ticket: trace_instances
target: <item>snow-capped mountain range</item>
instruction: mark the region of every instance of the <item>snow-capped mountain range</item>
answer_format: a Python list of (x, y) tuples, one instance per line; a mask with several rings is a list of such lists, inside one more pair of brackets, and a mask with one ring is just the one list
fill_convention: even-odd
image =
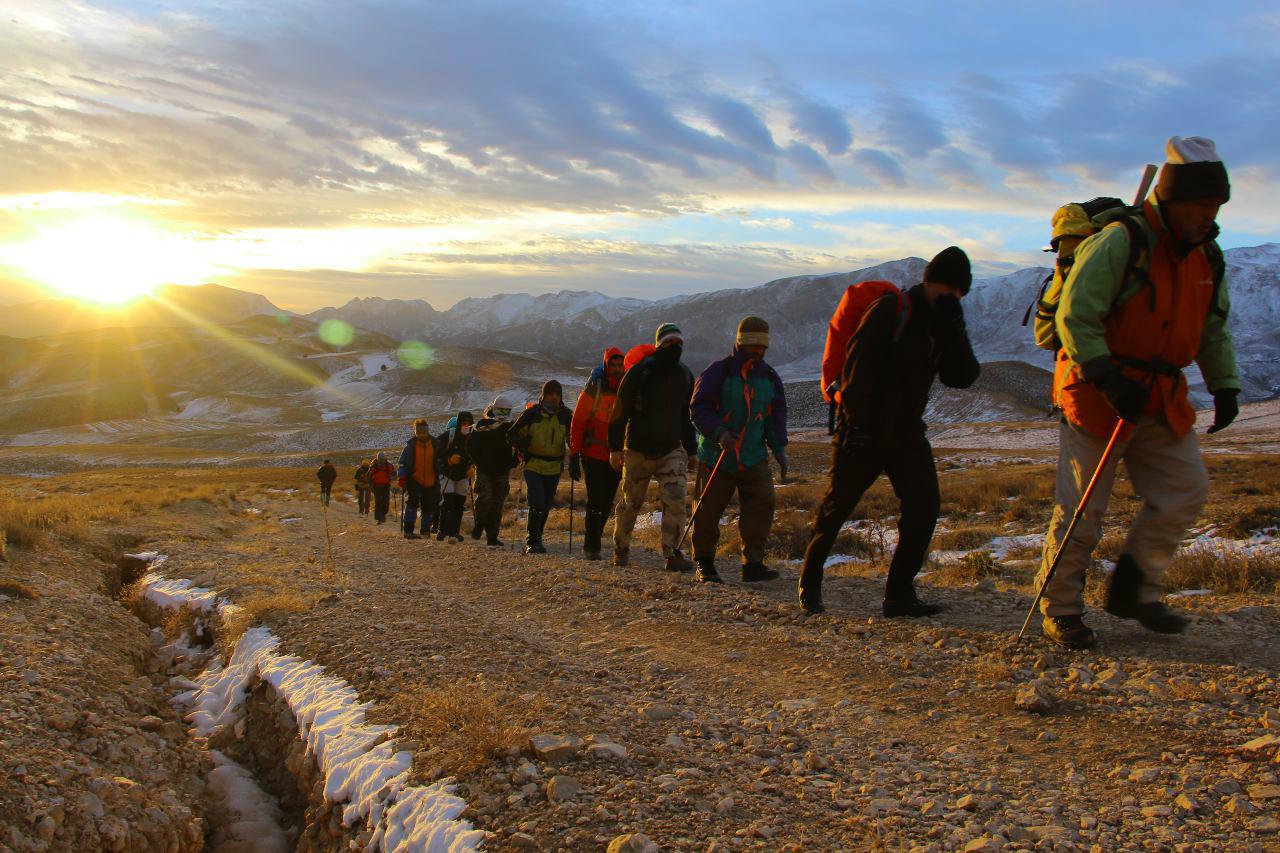
[[(925, 260), (909, 258), (845, 273), (784, 278), (754, 287), (678, 296), (655, 301), (612, 297), (592, 291), (563, 291), (541, 295), (513, 294), (464, 299), (445, 311), (436, 311), (424, 300), (385, 300), (372, 297), (354, 299), (340, 308), (326, 308), (308, 315), (312, 319), (340, 318), (355, 326), (401, 339), (486, 347), (524, 353), (535, 352), (556, 360), (591, 365), (607, 345), (625, 348), (650, 341), (658, 324), (675, 321), (686, 335), (687, 364), (699, 366), (728, 352), (738, 320), (751, 313), (766, 318), (773, 327), (770, 360), (788, 380), (817, 377), (829, 316), (849, 283), (880, 278), (905, 287), (922, 279)], [(1236, 342), (1246, 400), (1280, 397), (1280, 243), (1226, 251), (1232, 307), (1230, 323)], [(1048, 369), (1052, 364), (1051, 354), (1036, 347), (1021, 320), (1049, 269), (1037, 267), (977, 280), (964, 305), (973, 342), (981, 362), (1016, 360)], [(1204, 398), (1193, 374), (1192, 387)]]

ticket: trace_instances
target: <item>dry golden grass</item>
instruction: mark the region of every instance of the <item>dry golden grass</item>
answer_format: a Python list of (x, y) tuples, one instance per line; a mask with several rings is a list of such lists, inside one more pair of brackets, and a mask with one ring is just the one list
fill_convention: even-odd
[(0, 595), (4, 595), (15, 598), (28, 599), (35, 599), (40, 597), (38, 591), (26, 584), (16, 581), (0, 580)]
[(1217, 552), (1197, 551), (1176, 556), (1166, 574), (1165, 585), (1169, 590), (1190, 589), (1210, 589), (1220, 593), (1280, 592), (1280, 558), (1272, 554), (1250, 554), (1238, 552)]
[(1010, 571), (996, 561), (990, 552), (983, 550), (976, 550), (967, 554), (960, 560), (954, 563), (949, 563), (936, 570), (931, 576), (934, 581), (947, 584), (962, 585), (973, 584), (988, 578), (1003, 577)]
[(220, 627), (216, 634), (216, 638), (220, 645), (229, 649), (247, 629), (279, 615), (306, 612), (313, 608), (322, 596), (318, 593), (304, 592), (293, 590), (272, 590), (274, 591), (252, 592), (236, 599), (236, 608), (229, 611), (224, 610)]
[(972, 550), (986, 545), (993, 539), (1003, 534), (1002, 528), (990, 525), (975, 525), (959, 527), (937, 533), (934, 537), (932, 546), (934, 550)]
[(432, 765), (419, 770), (438, 769), (449, 775), (465, 775), (477, 771), (493, 759), (505, 756), (510, 750), (524, 745), (543, 716), (537, 706), (518, 700), (492, 685), (477, 681), (459, 680), (441, 685), (423, 685), (415, 690), (398, 693), (388, 705), (398, 720), (407, 720), (414, 734), (422, 736), (428, 748), (418, 754), (418, 763)]

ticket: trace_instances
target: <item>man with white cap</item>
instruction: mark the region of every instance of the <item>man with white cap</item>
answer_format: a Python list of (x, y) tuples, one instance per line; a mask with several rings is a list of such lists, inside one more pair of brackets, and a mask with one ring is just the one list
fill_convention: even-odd
[[(1182, 369), (1196, 361), (1216, 406), (1211, 433), (1227, 427), (1238, 413), (1236, 398), (1241, 388), (1228, 321), (1229, 300), (1221, 252), (1216, 245), (1218, 210), (1231, 197), (1227, 172), (1210, 139), (1171, 137), (1166, 146), (1167, 158), (1153, 193), (1134, 216), (1145, 238), (1135, 273), (1128, 275), (1129, 230), (1119, 221), (1081, 242), (1054, 321), (1061, 346), (1056, 359), (1053, 398), (1062, 411), (1055, 508), (1044, 548), (1042, 578), (1061, 546), (1064, 556), (1044, 589), (1042, 630), (1048, 639), (1072, 649), (1094, 646), (1097, 636), (1082, 620), (1085, 571), (1098, 541), (1119, 458), (1124, 460), (1132, 485), (1143, 502), (1117, 562), (1106, 598), (1106, 611), (1160, 633), (1181, 633), (1187, 622), (1161, 602), (1162, 578), (1182, 538), (1201, 511), (1209, 489), (1208, 476), (1193, 429), (1195, 418)], [(1062, 543), (1064, 532), (1120, 418), (1126, 422), (1116, 449), (1070, 542)]]

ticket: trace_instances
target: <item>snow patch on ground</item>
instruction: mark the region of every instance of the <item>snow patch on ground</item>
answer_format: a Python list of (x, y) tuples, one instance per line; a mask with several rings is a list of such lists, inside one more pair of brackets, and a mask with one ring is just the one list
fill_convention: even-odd
[(663, 515), (661, 511), (654, 511), (652, 512), (638, 516), (634, 526), (634, 530), (640, 530), (657, 529), (661, 527)]
[[(330, 675), (318, 664), (278, 652), (279, 639), (263, 626), (246, 629), (225, 665), (217, 660), (173, 702), (192, 709), (186, 717), (200, 735), (208, 735), (220, 727), (241, 725), (243, 704), (255, 676), (269, 682), (294, 713), (299, 733), (324, 776), (324, 796), (331, 802), (344, 803), (343, 820), (348, 827), (361, 819), (375, 831), (368, 849), (405, 853), (425, 850), (455, 851), (477, 849), (485, 834), (458, 818), (467, 804), (444, 782), (425, 786), (408, 786), (413, 754), (395, 750), (391, 740), (398, 727), (367, 724), (365, 715), (369, 706), (346, 681)], [(160, 590), (152, 600), (164, 607), (213, 608), (225, 613), (237, 607), (187, 580), (172, 580), (150, 573), (147, 590)], [(238, 803), (251, 808), (255, 796), (241, 785), (245, 780), (233, 768), (224, 773), (220, 782), (239, 797)], [(259, 811), (245, 818), (248, 825), (271, 817)]]
[(240, 765), (216, 750), (211, 750), (210, 754), (216, 766), (207, 775), (210, 792), (223, 801), (232, 819), (227, 828), (231, 838), (245, 849), (263, 853), (287, 853), (295, 848), (290, 836), (281, 828), (282, 814), (278, 804), (260, 788), (252, 775)]

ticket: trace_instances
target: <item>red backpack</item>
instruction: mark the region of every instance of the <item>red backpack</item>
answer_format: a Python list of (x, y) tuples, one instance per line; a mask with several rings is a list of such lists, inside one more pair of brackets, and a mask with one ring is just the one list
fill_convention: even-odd
[(876, 301), (890, 293), (896, 294), (898, 301), (898, 317), (894, 335), (895, 342), (899, 339), (910, 317), (911, 305), (904, 292), (891, 282), (880, 280), (857, 282), (848, 287), (830, 321), (822, 363), (821, 379), (822, 393), (830, 407), (829, 420), (829, 430), (834, 430), (834, 420), (839, 398), (839, 386), (850, 341), (865, 315)]

